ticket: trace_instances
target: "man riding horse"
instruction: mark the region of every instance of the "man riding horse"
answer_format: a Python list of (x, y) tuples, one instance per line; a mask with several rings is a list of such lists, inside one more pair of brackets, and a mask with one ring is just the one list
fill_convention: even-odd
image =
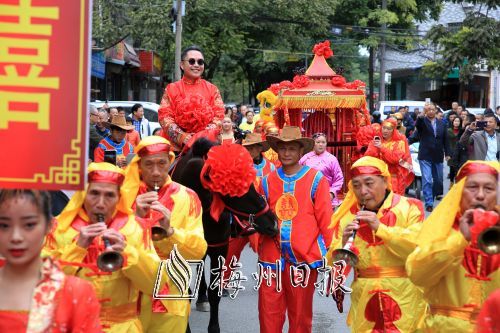
[(174, 151), (181, 151), (184, 146), (192, 139), (193, 135), (205, 129), (217, 129), (222, 121), (224, 114), (224, 105), (219, 91), (216, 86), (201, 78), (204, 70), (204, 57), (201, 49), (196, 46), (190, 46), (182, 51), (180, 66), (183, 71), (183, 76), (181, 80), (167, 85), (161, 103), (158, 113), (159, 117), (159, 121), (163, 129), (163, 133), (173, 146)]

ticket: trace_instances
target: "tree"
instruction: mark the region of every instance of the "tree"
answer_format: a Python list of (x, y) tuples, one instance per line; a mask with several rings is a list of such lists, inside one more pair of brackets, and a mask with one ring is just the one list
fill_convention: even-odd
[[(335, 9), (336, 1), (326, 0), (319, 0), (312, 2), (305, 0), (286, 1), (280, 0), (267, 1), (263, 0), (193, 0), (186, 2), (186, 15), (183, 20), (183, 47), (193, 44), (201, 46), (205, 54), (205, 78), (223, 83), (223, 89), (242, 91), (231, 87), (236, 84), (240, 86), (242, 81), (248, 82), (249, 89), (252, 96), (272, 83), (292, 78), (296, 69), (305, 65), (306, 54), (295, 55), (297, 52), (310, 54), (314, 43), (329, 36), (330, 22)], [(169, 15), (170, 5), (166, 5), (164, 0), (115, 0), (111, 1), (97, 0), (94, 4), (93, 36), (101, 47), (110, 46), (126, 36), (130, 36), (134, 41), (134, 46), (151, 49), (159, 53), (171, 66), (167, 68), (170, 73), (173, 68), (173, 35), (168, 27), (172, 21)], [(279, 51), (281, 56), (270, 60), (270, 51), (264, 56), (264, 50)]]
[[(358, 40), (364, 46), (377, 48), (383, 36), (388, 43), (406, 49), (411, 49), (415, 43), (416, 35), (416, 28), (415, 23), (419, 21), (423, 21), (429, 18), (437, 19), (441, 9), (442, 0), (435, 1), (431, 0), (387, 0), (387, 10), (381, 9), (382, 0), (345, 0), (335, 13), (334, 20), (334, 24), (345, 25), (350, 27), (347, 35)], [(387, 24), (387, 31), (382, 31), (382, 24)]]
[[(221, 75), (226, 76), (236, 73), (242, 73), (249, 82), (249, 95), (254, 96), (272, 83), (293, 78), (293, 71), (298, 67), (304, 67), (305, 55), (299, 55), (300, 61), (289, 61), (288, 56), (298, 57), (295, 53), (310, 53), (313, 43), (329, 36), (330, 22), (336, 3), (329, 0), (308, 1), (304, 0), (288, 1), (276, 0), (272, 1), (258, 0), (246, 0), (238, 1), (222, 0), (218, 1), (198, 0), (189, 3), (184, 23), (184, 45), (194, 43), (203, 47), (208, 63), (206, 67), (206, 77), (222, 83), (227, 80), (220, 79)], [(274, 52), (275, 56), (265, 50), (279, 51), (284, 53)], [(222, 91), (227, 87), (221, 87)]]
[(98, 45), (105, 48), (110, 47), (124, 38), (129, 37), (134, 41), (134, 46), (155, 51), (165, 60), (173, 58), (174, 40), (174, 36), (170, 28), (172, 21), (170, 15), (171, 5), (162, 0), (115, 0), (111, 1), (99, 0), (93, 1), (93, 17), (92, 34)]
[(437, 59), (433, 61), (428, 61), (424, 66), (424, 72), (433, 76), (440, 76), (446, 78), (454, 68), (459, 68), (459, 81), (466, 84), (472, 78), (475, 71), (475, 67), (483, 62), (487, 62), (489, 69), (500, 68), (500, 22), (491, 17), (491, 10), (498, 8), (498, 0), (471, 1), (477, 6), (468, 12), (463, 24), (455, 31), (442, 25), (436, 25), (427, 34), (428, 41), (437, 47)]

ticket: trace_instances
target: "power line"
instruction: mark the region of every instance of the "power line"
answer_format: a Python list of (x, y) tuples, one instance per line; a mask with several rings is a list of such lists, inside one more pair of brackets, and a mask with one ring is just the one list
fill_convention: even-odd
[[(253, 51), (258, 52), (267, 52), (271, 53), (288, 54), (306, 56), (314, 56), (314, 53), (296, 52), (277, 50), (264, 49), (254, 48), (245, 48), (245, 50)], [(365, 56), (355, 56), (343, 55), (335, 54), (334, 57), (351, 58), (368, 58)]]

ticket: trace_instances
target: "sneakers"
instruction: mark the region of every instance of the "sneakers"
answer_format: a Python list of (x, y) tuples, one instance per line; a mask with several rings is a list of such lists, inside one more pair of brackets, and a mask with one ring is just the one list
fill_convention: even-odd
[(427, 206), (426, 209), (427, 212), (432, 212), (433, 211), (433, 207), (431, 206)]

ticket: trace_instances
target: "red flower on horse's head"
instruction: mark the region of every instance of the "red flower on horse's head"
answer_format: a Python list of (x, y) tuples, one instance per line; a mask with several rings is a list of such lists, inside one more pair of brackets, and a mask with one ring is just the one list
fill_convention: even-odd
[(247, 193), (256, 176), (256, 171), (254, 167), (252, 158), (246, 149), (240, 145), (236, 144), (224, 144), (224, 145), (212, 147), (209, 152), (200, 176), (203, 186), (211, 191), (224, 195), (240, 197)]
[(328, 40), (321, 43), (317, 43), (313, 48), (313, 53), (318, 56), (324, 56), (325, 60), (326, 59), (330, 58), (334, 53), (332, 49), (331, 51), (330, 45), (330, 41)]

